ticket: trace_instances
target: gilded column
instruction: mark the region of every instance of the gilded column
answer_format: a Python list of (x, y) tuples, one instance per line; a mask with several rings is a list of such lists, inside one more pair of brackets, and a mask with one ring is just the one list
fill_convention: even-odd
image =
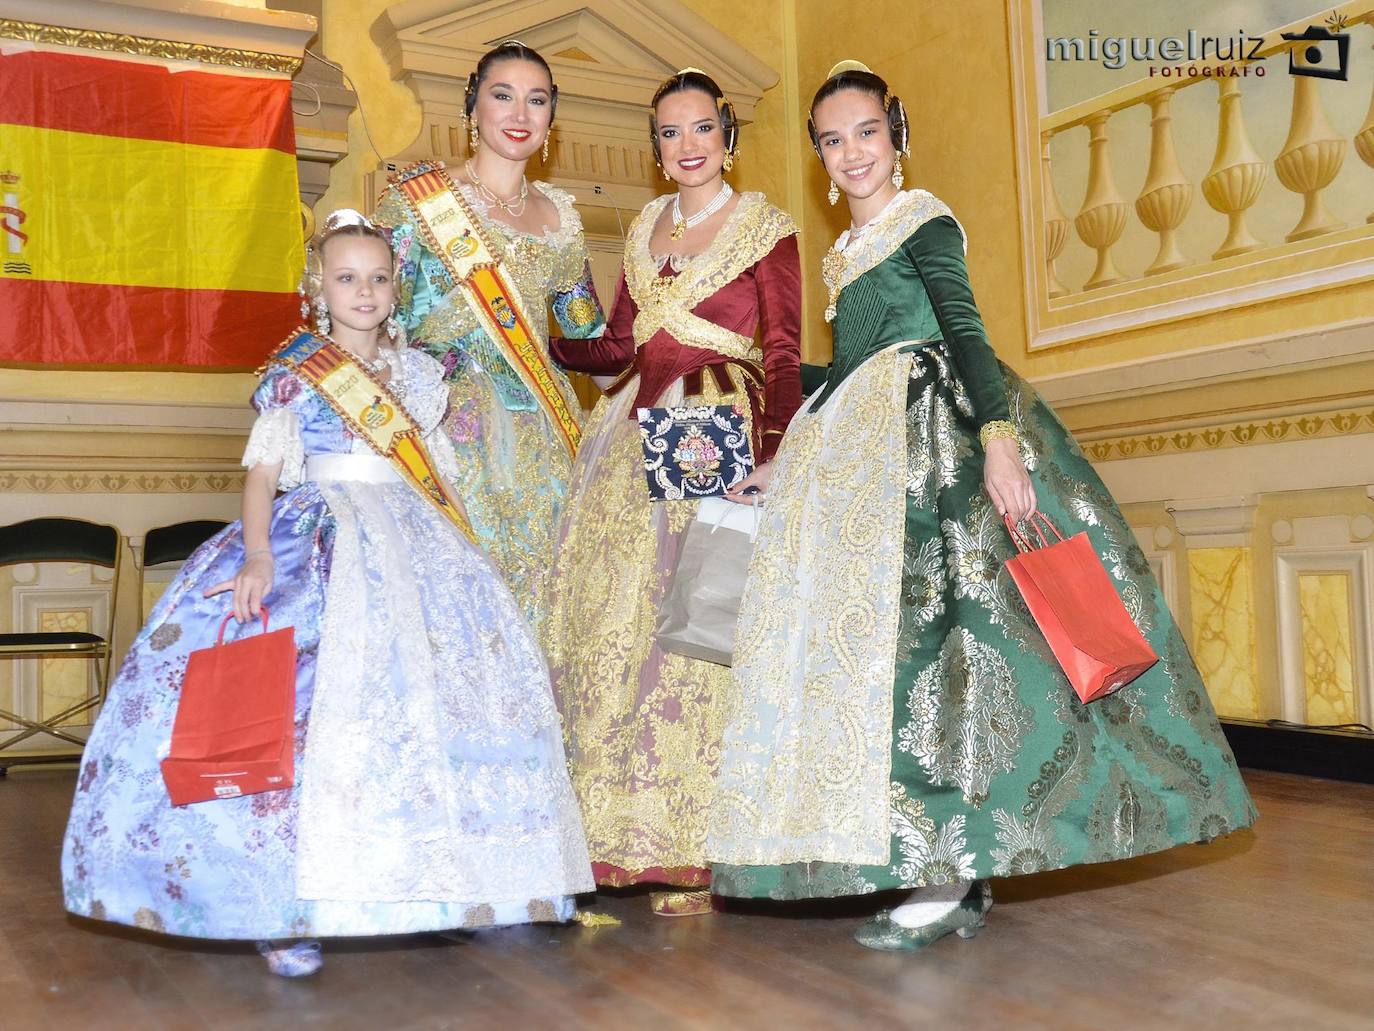
[(1178, 161), (1172, 136), (1170, 104), (1173, 89), (1165, 89), (1152, 94), (1148, 99), (1151, 110), (1152, 141), (1150, 162), (1147, 179), (1135, 204), (1136, 212), (1145, 226), (1160, 236), (1159, 249), (1154, 261), (1146, 270), (1146, 275), (1160, 274), (1183, 266), (1188, 261), (1177, 246), (1176, 231), (1190, 208), (1193, 188), (1184, 176)]
[[(1374, 168), (1374, 92), (1372, 92), (1369, 110), (1364, 123), (1354, 137), (1356, 150), (1361, 159), (1368, 165)], [(1368, 223), (1374, 223), (1374, 211), (1365, 218)]]
[(1321, 192), (1332, 182), (1342, 166), (1345, 150), (1345, 140), (1335, 134), (1327, 119), (1319, 93), (1319, 78), (1301, 75), (1292, 77), (1294, 89), (1289, 135), (1274, 164), (1278, 177), (1287, 189), (1303, 195), (1304, 205), (1301, 219), (1285, 239), (1289, 241), (1307, 239), (1340, 229), (1343, 224), (1327, 211)]
[(1046, 132), (1041, 135), (1042, 153), (1042, 192), (1044, 211), (1045, 251), (1048, 297), (1055, 298), (1065, 295), (1068, 291), (1057, 276), (1056, 260), (1064, 248), (1068, 232), (1068, 220), (1058, 201), (1052, 174), (1050, 152), (1051, 134)]
[(1090, 153), (1087, 194), (1074, 223), (1080, 238), (1098, 253), (1097, 265), (1083, 289), (1092, 289), (1118, 283), (1124, 279), (1112, 261), (1111, 249), (1123, 232), (1128, 211), (1114, 184), (1106, 126), (1111, 112), (1103, 111), (1092, 116), (1087, 124), (1090, 131)]
[(1219, 123), (1216, 152), (1211, 168), (1202, 183), (1203, 194), (1210, 206), (1228, 217), (1228, 233), (1220, 248), (1211, 257), (1218, 259), (1248, 252), (1259, 247), (1261, 243), (1250, 233), (1246, 220), (1246, 212), (1255, 202), (1267, 178), (1267, 166), (1252, 147), (1244, 121), (1239, 83), (1232, 78), (1219, 79)]

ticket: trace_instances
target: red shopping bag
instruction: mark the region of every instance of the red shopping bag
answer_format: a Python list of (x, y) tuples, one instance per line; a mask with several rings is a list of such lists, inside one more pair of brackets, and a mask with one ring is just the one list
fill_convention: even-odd
[(296, 657), (293, 627), (267, 633), (268, 609), (262, 606), (263, 634), (224, 644), (224, 631), (233, 614), (224, 617), (215, 646), (190, 653), (173, 728), (170, 752), (160, 765), (172, 804), (177, 805), (288, 788), (294, 784), (294, 730)]
[[(1009, 518), (1004, 520), (1019, 554), (1007, 561), (1008, 569), (1030, 611), (1077, 695), (1085, 704), (1109, 694), (1132, 682), (1158, 662), (1158, 657), (1133, 622), (1085, 531), (1065, 540), (1045, 516), (1037, 511), (1027, 520), (1042, 545), (1037, 549)], [(1045, 535), (1045, 528), (1053, 535), (1053, 541)]]

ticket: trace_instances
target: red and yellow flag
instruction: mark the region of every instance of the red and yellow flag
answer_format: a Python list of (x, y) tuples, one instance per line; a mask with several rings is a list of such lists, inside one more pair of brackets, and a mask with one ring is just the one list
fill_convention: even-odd
[(63, 53), (32, 51), (0, 55), (0, 362), (80, 366), (253, 367), (265, 357), (264, 341), (278, 340), (300, 319), (295, 291), (303, 258), (289, 80), (201, 71), (173, 71), (163, 66)]

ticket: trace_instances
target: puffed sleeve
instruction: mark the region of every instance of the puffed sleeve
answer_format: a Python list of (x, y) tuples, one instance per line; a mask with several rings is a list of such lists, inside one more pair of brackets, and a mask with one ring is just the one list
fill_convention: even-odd
[(415, 420), (423, 434), (427, 434), (439, 425), (446, 413), (449, 401), (449, 394), (444, 382), (444, 369), (437, 360), (421, 351), (414, 349), (406, 349), (401, 352), (404, 374), (404, 391), (402, 398), (407, 410)]
[(597, 337), (603, 333), (606, 324), (605, 317), (594, 287), (589, 260), (584, 260), (581, 275), (569, 286), (555, 288), (550, 298), (551, 310), (564, 337), (579, 340)]
[(1004, 381), (998, 361), (990, 344), (973, 296), (964, 258), (962, 234), (954, 218), (943, 216), (927, 221), (902, 246), (917, 270), (931, 302), (942, 333), (974, 407), (976, 420), (980, 426), (1009, 418)]
[(759, 462), (771, 461), (787, 427), (802, 401), (800, 373), (801, 275), (797, 236), (793, 234), (782, 238), (757, 265), (755, 277), (759, 303), (759, 324), (764, 366), (764, 411)]
[(427, 450), (437, 471), (448, 486), (454, 497), (466, 503), (457, 486), (463, 482), (463, 478), (454, 449), (453, 442), (440, 425), (422, 435)]
[(550, 342), (551, 353), (556, 361), (565, 368), (575, 371), (598, 375), (616, 375), (625, 369), (634, 358), (636, 348), (633, 335), (633, 324), (639, 310), (628, 290), (623, 269), (619, 278), (610, 318), (601, 336), (585, 340), (578, 340), (554, 338)]
[(297, 409), (303, 385), (293, 373), (279, 366), (271, 366), (263, 376), (252, 397), (251, 404), (258, 413), (240, 464), (249, 469), (259, 464), (274, 464), (280, 462), (282, 466), (278, 484), (279, 489), (288, 490), (300, 485), (304, 475), (305, 456)]

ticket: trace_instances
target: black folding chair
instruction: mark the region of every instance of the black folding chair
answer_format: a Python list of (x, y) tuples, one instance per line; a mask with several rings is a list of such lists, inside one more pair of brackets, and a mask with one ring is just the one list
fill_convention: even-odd
[(84, 749), (85, 741), (62, 727), (73, 718), (102, 704), (110, 682), (121, 550), (119, 533), (115, 527), (66, 518), (38, 518), (0, 527), (0, 566), (28, 563), (77, 562), (113, 569), (108, 625), (103, 635), (84, 632), (45, 632), (0, 634), (0, 659), (83, 658), (97, 664), (98, 692), (46, 718), (28, 718), (0, 707), (0, 718), (17, 725), (21, 729), (0, 741), (0, 777), (13, 765), (73, 761), (80, 753), (41, 756), (12, 751), (15, 745), (36, 735), (45, 735)]
[(139, 574), (138, 603), (140, 607), (140, 620), (146, 620), (148, 613), (142, 611), (145, 577), (148, 570), (160, 567), (170, 568), (185, 562), (198, 547), (225, 527), (228, 523), (212, 520), (193, 520), (152, 529), (146, 534)]

